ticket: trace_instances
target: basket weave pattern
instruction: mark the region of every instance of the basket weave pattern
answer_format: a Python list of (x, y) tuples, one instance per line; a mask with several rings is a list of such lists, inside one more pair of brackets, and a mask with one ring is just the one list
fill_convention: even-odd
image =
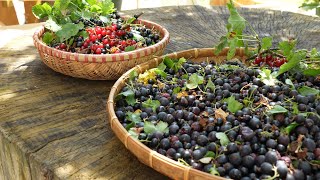
[(161, 41), (151, 46), (139, 49), (133, 51), (116, 54), (105, 54), (99, 55), (74, 53), (62, 51), (48, 46), (42, 42), (41, 37), (45, 31), (45, 28), (43, 27), (33, 35), (34, 44), (38, 51), (43, 62), (53, 70), (69, 76), (88, 79), (93, 80), (115, 80), (119, 78), (122, 74), (131, 68), (137, 65), (147, 61), (155, 57), (162, 55), (165, 48), (169, 41), (169, 34), (167, 30), (161, 26), (155, 23), (148, 21), (142, 20), (138, 20), (137, 23), (146, 25), (146, 27), (152, 28), (160, 32), (160, 36), (162, 37)]
[[(119, 139), (125, 146), (128, 149), (143, 163), (147, 165), (161, 173), (171, 178), (176, 179), (182, 179), (186, 180), (191, 179), (201, 180), (206, 179), (212, 179), (223, 180), (224, 178), (218, 176), (214, 176), (208, 173), (203, 172), (186, 166), (156, 152), (152, 150), (139, 141), (131, 137), (127, 131), (121, 124), (117, 118), (114, 111), (115, 101), (114, 101), (117, 94), (121, 92), (122, 89), (127, 81), (129, 77), (130, 72), (134, 70), (138, 72), (138, 73), (142, 73), (147, 70), (158, 66), (162, 61), (163, 57), (155, 58), (145, 63), (136, 66), (127, 72), (118, 79), (112, 88), (108, 99), (107, 106), (108, 118), (110, 122), (111, 128)], [(202, 49), (193, 49), (165, 55), (171, 58), (176, 59), (182, 57), (184, 57), (195, 62), (209, 61), (213, 61), (219, 64), (225, 60), (227, 55), (228, 49), (224, 49), (217, 57), (214, 53), (214, 49), (210, 48), (204, 48)], [(236, 58), (244, 62), (246, 57), (244, 54), (244, 49), (237, 49), (236, 54)]]

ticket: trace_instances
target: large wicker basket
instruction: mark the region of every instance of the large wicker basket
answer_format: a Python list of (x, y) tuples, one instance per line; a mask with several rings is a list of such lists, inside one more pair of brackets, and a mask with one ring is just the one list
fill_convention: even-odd
[(163, 27), (153, 22), (148, 21), (144, 20), (137, 20), (136, 24), (137, 23), (146, 25), (146, 27), (152, 28), (160, 32), (161, 41), (151, 46), (128, 52), (121, 53), (117, 54), (105, 54), (101, 55), (85, 54), (74, 53), (62, 51), (48, 46), (42, 42), (41, 37), (45, 31), (45, 28), (43, 27), (33, 35), (34, 44), (38, 50), (41, 58), (44, 63), (55, 71), (74, 77), (83, 78), (93, 80), (115, 80), (119, 78), (122, 74), (130, 69), (136, 65), (140, 64), (149, 60), (155, 57), (162, 55), (165, 48), (169, 41), (169, 34), (167, 30)]
[[(139, 74), (151, 68), (157, 67), (162, 61), (163, 57), (159, 57), (151, 60), (145, 63), (136, 66), (127, 72), (118, 79), (112, 88), (108, 98), (107, 107), (108, 116), (110, 123), (112, 129), (116, 135), (125, 146), (128, 149), (143, 163), (147, 165), (161, 173), (171, 178), (176, 179), (197, 179), (201, 180), (206, 179), (224, 179), (224, 178), (212, 175), (186, 166), (181, 164), (150, 149), (142, 143), (135, 139), (131, 137), (125, 128), (121, 124), (117, 118), (114, 109), (115, 103), (114, 101), (116, 96), (121, 90), (124, 86), (129, 77), (130, 71), (136, 70)], [(207, 61), (215, 61), (216, 63), (220, 63), (226, 59), (228, 49), (224, 49), (218, 56), (214, 55), (214, 49), (210, 48), (203, 49), (193, 49), (165, 55), (174, 59), (182, 57), (192, 60), (196, 62)], [(240, 60), (245, 61), (244, 49), (237, 49), (236, 53), (236, 57)]]

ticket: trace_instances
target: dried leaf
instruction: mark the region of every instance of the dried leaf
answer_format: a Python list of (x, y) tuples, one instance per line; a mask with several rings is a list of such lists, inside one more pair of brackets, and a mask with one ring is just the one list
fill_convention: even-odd
[(208, 120), (205, 118), (201, 117), (199, 121), (199, 123), (202, 127), (206, 127)]
[(211, 157), (206, 157), (202, 158), (199, 160), (201, 163), (208, 164), (212, 161), (213, 158)]
[(268, 107), (268, 109), (272, 109), (271, 108), (269, 104), (269, 99), (266, 97), (262, 95), (261, 94), (260, 99), (259, 101), (254, 104), (256, 105), (260, 105), (260, 104), (264, 105)]
[(298, 159), (305, 159), (307, 155), (307, 150), (308, 152), (307, 148), (303, 148), (303, 149), (298, 151), (297, 153), (296, 151), (296, 157), (297, 155)]
[(230, 114), (228, 113), (227, 113), (220, 108), (218, 109), (216, 109), (215, 112), (215, 118), (217, 119), (218, 118), (222, 118), (225, 123), (226, 121), (226, 117)]
[(177, 94), (177, 98), (180, 99), (182, 97), (188, 96), (188, 92), (184, 91), (181, 92)]

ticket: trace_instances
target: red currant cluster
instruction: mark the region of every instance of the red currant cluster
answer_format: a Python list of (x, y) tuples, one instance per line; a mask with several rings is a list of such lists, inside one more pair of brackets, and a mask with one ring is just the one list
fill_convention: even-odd
[(270, 54), (267, 54), (265, 57), (259, 56), (256, 57), (254, 61), (254, 64), (259, 65), (264, 65), (266, 64), (271, 67), (279, 67), (283, 64), (287, 62), (286, 58), (274, 57)]

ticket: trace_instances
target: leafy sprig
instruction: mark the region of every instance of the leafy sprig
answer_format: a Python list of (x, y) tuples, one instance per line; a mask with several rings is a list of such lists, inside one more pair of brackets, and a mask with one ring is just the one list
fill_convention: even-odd
[[(238, 47), (245, 47), (247, 55), (254, 54), (247, 59), (250, 60), (256, 57), (261, 56), (265, 54), (271, 54), (282, 58), (284, 57), (289, 61), (281, 66), (277, 76), (291, 70), (292, 73), (301, 72), (306, 75), (311, 76), (318, 76), (320, 73), (320, 53), (314, 48), (310, 51), (296, 49), (296, 40), (291, 40), (283, 41), (279, 43), (277, 48), (273, 48), (273, 38), (270, 36), (263, 37), (261, 38), (256, 32), (250, 23), (241, 16), (237, 11), (232, 0), (229, 1), (231, 2), (227, 4), (228, 9), (230, 13), (226, 27), (227, 31), (226, 35), (221, 37), (219, 43), (215, 47), (215, 54), (219, 54), (225, 47), (229, 47), (227, 58), (228, 60), (232, 59), (235, 55), (236, 49)], [(247, 34), (243, 34), (245, 29), (249, 30)], [(252, 47), (254, 49), (250, 52), (248, 47)]]

